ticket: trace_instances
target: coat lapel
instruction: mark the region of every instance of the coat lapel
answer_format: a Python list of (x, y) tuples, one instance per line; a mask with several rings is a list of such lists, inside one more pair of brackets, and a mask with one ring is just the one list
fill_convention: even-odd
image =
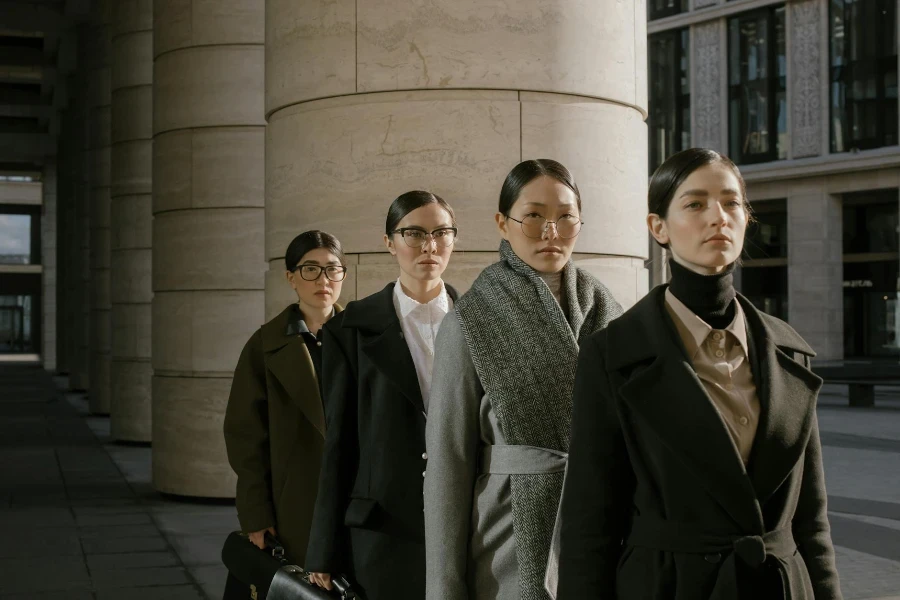
[[(289, 399), (299, 408), (318, 431), (324, 436), (325, 430), (324, 410), (320, 396), (318, 382), (312, 360), (303, 338), (298, 332), (297, 322), (302, 318), (296, 305), (292, 305), (262, 328), (264, 350), (267, 368), (283, 387)], [(340, 307), (336, 306), (335, 310), (340, 311)]]
[(823, 380), (792, 357), (795, 351), (811, 358), (815, 353), (798, 334), (786, 324), (759, 311), (746, 299), (739, 296), (751, 329), (758, 358), (758, 373), (754, 373), (761, 410), (760, 419), (749, 463), (749, 474), (760, 504), (764, 504), (785, 480), (805, 451), (815, 414), (817, 396)]
[[(358, 328), (363, 336), (360, 349), (378, 370), (397, 387), (406, 399), (421, 413), (426, 413), (415, 366), (393, 303), (394, 283), (390, 283), (383, 290), (364, 299), (348, 305), (343, 322), (344, 327)], [(455, 302), (457, 292), (447, 285), (448, 293)]]
[(754, 489), (719, 413), (711, 401), (683, 349), (673, 324), (669, 322), (663, 305), (665, 286), (658, 286), (631, 311), (610, 324), (610, 338), (625, 341), (609, 364), (612, 369), (621, 370), (626, 381), (618, 390), (634, 413), (673, 454), (678, 456), (743, 531), (761, 531), (763, 527), (762, 516), (755, 501)]

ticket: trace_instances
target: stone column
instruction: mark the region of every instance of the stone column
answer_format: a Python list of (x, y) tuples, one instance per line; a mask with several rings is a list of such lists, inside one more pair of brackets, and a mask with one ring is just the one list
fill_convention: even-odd
[(840, 197), (826, 193), (823, 182), (808, 185), (808, 189), (799, 190), (788, 198), (788, 321), (817, 353), (817, 360), (838, 360), (843, 358), (843, 273), (842, 250), (842, 205)]
[[(57, 261), (60, 273), (57, 308), (58, 334), (58, 360), (60, 371), (69, 375), (71, 387), (78, 364), (76, 357), (77, 349), (77, 332), (76, 323), (80, 322), (76, 301), (77, 282), (80, 281), (80, 273), (75, 262), (77, 233), (76, 226), (77, 186), (76, 182), (80, 175), (76, 177), (75, 168), (79, 154), (76, 151), (77, 141), (76, 112), (74, 108), (74, 99), (70, 99), (69, 107), (61, 112), (61, 129), (59, 141), (58, 186), (59, 208), (59, 244), (57, 252)], [(75, 76), (69, 77), (71, 82)]]
[(47, 159), (43, 169), (42, 180), (41, 253), (43, 286), (42, 303), (42, 360), (44, 369), (52, 372), (57, 370), (57, 327), (56, 322), (57, 300), (57, 165), (56, 159)]
[(90, 33), (84, 26), (79, 26), (78, 33), (79, 70), (73, 77), (69, 89), (74, 90), (72, 101), (72, 163), (71, 167), (73, 211), (72, 215), (71, 266), (73, 276), (70, 301), (71, 305), (71, 329), (73, 336), (71, 347), (71, 359), (69, 385), (72, 390), (87, 390), (89, 386), (90, 324), (91, 320), (90, 301), (90, 267), (89, 262), (90, 238), (88, 202), (89, 164), (87, 148), (88, 135), (87, 86), (85, 63), (87, 55), (86, 42)]
[(152, 142), (153, 0), (118, 1), (113, 10), (111, 53), (112, 106), (111, 209), (110, 231), (112, 272), (116, 275), (111, 281), (112, 325), (111, 404), (111, 433), (115, 440), (146, 442), (151, 441), (151, 304)]
[(90, 363), (91, 377), (90, 409), (93, 414), (110, 414), (111, 312), (110, 286), (110, 115), (110, 0), (96, 0), (92, 6), (93, 11), (88, 74), (88, 101), (90, 136), (90, 212), (91, 306), (91, 348)]
[(70, 130), (68, 123), (70, 122), (69, 109), (65, 108), (59, 111), (60, 132), (57, 147), (57, 212), (58, 218), (57, 231), (56, 263), (58, 267), (55, 320), (57, 324), (56, 347), (57, 371), (62, 374), (69, 374), (69, 358), (67, 346), (70, 335), (70, 326), (66, 317), (67, 305), (68, 281), (70, 273), (68, 258), (68, 242), (71, 227), (69, 221), (68, 208), (71, 203), (71, 197), (69, 167), (71, 142), (68, 137)]
[(379, 2), (266, 0), (266, 202), (267, 316), (272, 316), (293, 298), (283, 279), (283, 256), (290, 239), (303, 230), (319, 228), (339, 236), (350, 256), (351, 270), (344, 287), (343, 301), (370, 294), (397, 276), (398, 268), (381, 241), (386, 212), (394, 197), (412, 189), (427, 189), (444, 197), (457, 211), (461, 235), (445, 279), (464, 291), (485, 265), (495, 261), (499, 240), (494, 221), (501, 185), (508, 171), (524, 158), (554, 158), (571, 168), (584, 198), (584, 226), (576, 248), (579, 263), (597, 274), (626, 306), (646, 292), (647, 231), (644, 222), (647, 173), (646, 92), (646, 2), (530, 0), (489, 6), (473, 0), (383, 1)]
[(152, 319), (153, 408), (153, 485), (162, 492), (204, 497), (233, 497), (236, 479), (226, 460), (222, 428), (232, 373), (244, 344), (263, 321), (264, 233), (264, 0), (222, 0), (216, 3), (182, 0), (154, 0), (153, 290)]

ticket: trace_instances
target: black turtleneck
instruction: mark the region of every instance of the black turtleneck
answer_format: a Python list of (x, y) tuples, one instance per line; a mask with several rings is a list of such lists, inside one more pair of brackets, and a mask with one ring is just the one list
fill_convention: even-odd
[(735, 314), (735, 291), (733, 285), (734, 262), (720, 273), (712, 275), (701, 275), (684, 267), (674, 260), (669, 261), (671, 276), (669, 291), (694, 313), (714, 329), (723, 329), (731, 323)]

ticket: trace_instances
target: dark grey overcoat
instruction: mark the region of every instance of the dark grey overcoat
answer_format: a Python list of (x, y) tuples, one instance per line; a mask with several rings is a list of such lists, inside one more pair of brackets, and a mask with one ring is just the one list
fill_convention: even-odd
[(723, 600), (745, 599), (836, 600), (841, 598), (826, 510), (826, 496), (815, 404), (822, 380), (808, 369), (813, 350), (786, 323), (758, 311), (743, 296), (737, 296), (745, 312), (750, 336), (751, 360), (762, 415), (746, 470), (718, 413), (696, 375), (663, 305), (665, 286), (659, 286), (606, 329), (595, 334), (581, 346), (575, 391), (570, 454), (560, 516), (560, 558), (558, 600), (608, 599)]

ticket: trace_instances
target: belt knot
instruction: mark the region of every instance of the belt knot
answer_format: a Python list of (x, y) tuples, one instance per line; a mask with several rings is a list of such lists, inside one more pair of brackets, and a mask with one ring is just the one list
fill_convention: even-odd
[(749, 567), (755, 569), (762, 565), (766, 558), (766, 544), (761, 536), (746, 536), (736, 539), (733, 543), (734, 553), (741, 558)]

